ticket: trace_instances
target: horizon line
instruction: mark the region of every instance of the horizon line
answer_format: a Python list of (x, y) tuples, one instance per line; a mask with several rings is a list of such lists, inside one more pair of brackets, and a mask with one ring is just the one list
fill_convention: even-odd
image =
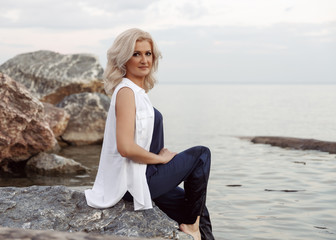
[(198, 82), (189, 82), (185, 81), (181, 82), (173, 81), (175, 82), (162, 81), (158, 80), (157, 84), (174, 84), (196, 85), (207, 85), (205, 84), (214, 85), (336, 85), (336, 81), (335, 83), (331, 82), (307, 82), (309, 83), (301, 82), (202, 82), (204, 81)]

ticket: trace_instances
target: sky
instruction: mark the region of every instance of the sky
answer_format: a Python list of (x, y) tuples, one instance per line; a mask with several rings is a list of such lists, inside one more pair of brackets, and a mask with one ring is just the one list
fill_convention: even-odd
[(0, 0), (0, 64), (19, 54), (40, 50), (50, 50), (64, 54), (81, 53), (90, 53), (96, 55), (104, 69), (106, 64), (106, 52), (118, 34), (129, 28), (137, 27), (150, 32), (163, 55), (159, 65), (158, 80), (163, 83), (232, 83), (243, 84), (247, 83), (286, 84), (336, 84), (336, 0), (140, 0)]

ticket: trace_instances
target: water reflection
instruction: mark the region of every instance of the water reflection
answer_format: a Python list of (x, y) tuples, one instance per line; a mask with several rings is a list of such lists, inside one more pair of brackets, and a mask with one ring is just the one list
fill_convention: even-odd
[(91, 186), (94, 181), (98, 167), (99, 158), (101, 149), (101, 145), (91, 145), (89, 146), (70, 146), (61, 150), (62, 151), (57, 154), (65, 157), (73, 159), (78, 162), (89, 168), (90, 170), (88, 174), (76, 175), (43, 176), (35, 174), (29, 173), (23, 173), (22, 175), (13, 177), (0, 177), (0, 187), (12, 186), (19, 187), (23, 187), (35, 185), (50, 185), (81, 186)]

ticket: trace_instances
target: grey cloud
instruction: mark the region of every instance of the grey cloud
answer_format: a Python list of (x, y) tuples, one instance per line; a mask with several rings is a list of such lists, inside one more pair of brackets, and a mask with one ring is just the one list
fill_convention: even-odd
[(206, 8), (204, 7), (202, 2), (198, 1), (195, 0), (195, 1), (186, 2), (178, 9), (181, 14), (190, 19), (193, 19), (201, 17), (201, 16), (206, 14), (207, 12)]
[(291, 6), (284, 9), (285, 12), (289, 12), (293, 10), (294, 8), (295, 7)]
[(93, 6), (97, 6), (105, 8), (106, 7), (110, 9), (119, 10), (129, 10), (136, 9), (140, 10), (145, 9), (151, 4), (157, 1), (153, 0), (144, 0), (138, 1), (140, 0), (126, 0), (128, 1), (122, 0), (117, 0), (109, 1), (103, 0), (105, 1), (100, 1), (96, 3), (97, 2), (87, 1), (90, 2), (92, 4), (93, 2)]
[[(159, 71), (160, 81), (165, 82), (233, 82), (237, 83), (260, 82), (294, 82), (336, 82), (336, 69), (333, 65), (336, 61), (336, 22), (321, 24), (296, 24), (286, 23), (273, 25), (269, 27), (205, 26), (183, 27), (171, 27), (150, 32), (157, 41), (163, 54), (163, 60)], [(66, 1), (34, 0), (26, 1), (12, 0), (2, 2), (2, 12), (13, 9), (21, 9), (21, 20), (16, 23), (4, 18), (0, 19), (0, 27), (8, 28), (23, 27), (55, 28), (61, 33), (75, 29), (104, 28), (110, 28), (116, 26), (138, 23), (147, 11), (146, 5), (151, 5), (154, 1), (149, 0), (141, 1), (109, 1), (105, 0), (95, 1)], [(87, 51), (99, 55), (102, 65), (106, 65), (106, 50), (111, 46), (114, 36), (106, 36), (110, 39), (101, 40), (100, 46), (88, 46)], [(196, 2), (180, 6), (180, 12), (186, 12), (191, 20), (205, 13), (201, 6)], [(107, 13), (102, 15), (89, 14), (82, 6)], [(0, 41), (0, 45), (5, 49), (10, 47)], [(1, 60), (4, 61), (14, 56), (3, 56)], [(160, 42), (172, 44), (160, 44)]]
[[(144, 11), (153, 0), (136, 1), (136, 0), (127, 1), (117, 0), (112, 1), (104, 0), (91, 1), (85, 0), (64, 1), (42, 0), (24, 1), (16, 0), (13, 0), (2, 3), (2, 14), (14, 9), (19, 10), (19, 21), (12, 21), (0, 14), (0, 27), (8, 27), (12, 28), (19, 27), (36, 27), (60, 29), (77, 29), (100, 28), (108, 28), (121, 23), (125, 24), (134, 22), (134, 19), (138, 18), (143, 15), (141, 11)], [(91, 8), (93, 11), (106, 13), (108, 14), (91, 14), (87, 10)]]

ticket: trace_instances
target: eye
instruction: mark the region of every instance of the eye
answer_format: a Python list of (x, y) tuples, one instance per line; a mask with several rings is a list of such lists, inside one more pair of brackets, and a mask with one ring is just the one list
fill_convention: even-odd
[(153, 54), (150, 52), (146, 52), (147, 57), (148, 56), (151, 56)]
[(137, 52), (134, 52), (133, 55), (135, 57), (139, 56), (141, 55)]

